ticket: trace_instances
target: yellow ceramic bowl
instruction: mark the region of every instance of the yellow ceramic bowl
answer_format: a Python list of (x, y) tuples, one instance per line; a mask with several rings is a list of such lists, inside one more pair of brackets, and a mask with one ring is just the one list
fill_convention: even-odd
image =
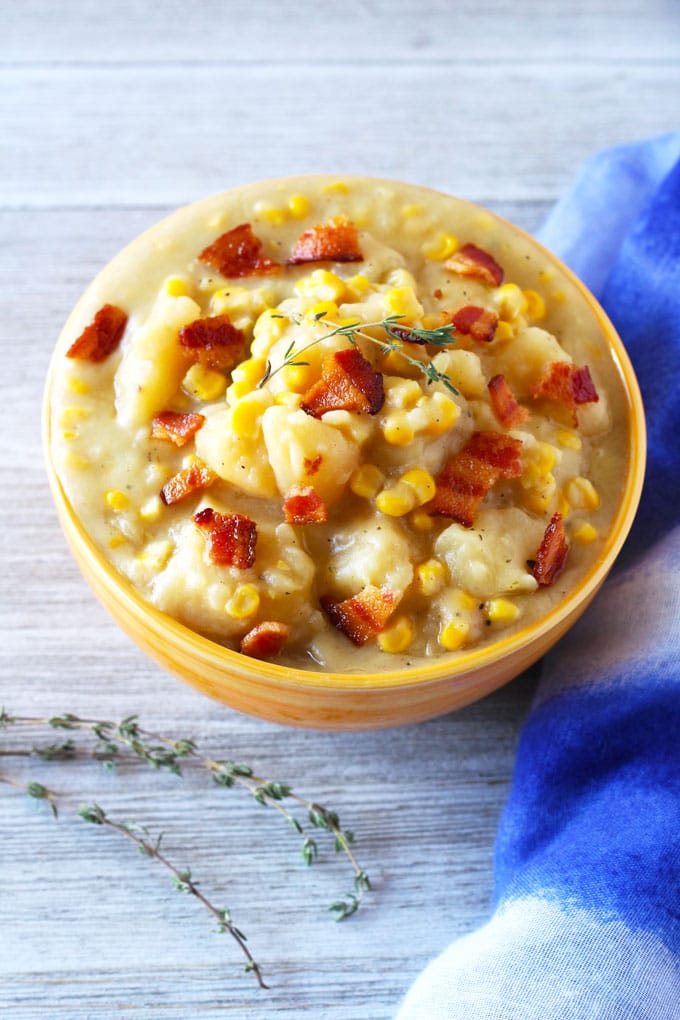
[(130, 583), (120, 575), (91, 539), (65, 493), (51, 454), (51, 390), (55, 367), (54, 360), (47, 381), (44, 412), (44, 441), (50, 483), (63, 530), (80, 568), (95, 593), (126, 633), (153, 659), (204, 694), (246, 713), (280, 723), (312, 728), (346, 730), (391, 727), (424, 720), (450, 711), (486, 695), (512, 679), (545, 654), (582, 614), (608, 574), (632, 525), (641, 493), (644, 472), (646, 438), (643, 408), (637, 382), (623, 345), (602, 309), (581, 283), (557, 259), (512, 227), (578, 289), (605, 337), (625, 394), (628, 465), (613, 523), (597, 559), (568, 596), (541, 619), (490, 644), (450, 658), (435, 658), (418, 667), (362, 674), (304, 671), (243, 656), (189, 629), (147, 603)]

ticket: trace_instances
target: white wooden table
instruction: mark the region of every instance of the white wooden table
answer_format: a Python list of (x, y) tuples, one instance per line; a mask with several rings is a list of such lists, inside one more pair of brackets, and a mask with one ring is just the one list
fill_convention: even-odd
[[(90, 278), (123, 244), (175, 206), (245, 181), (302, 171), (362, 171), (442, 188), (489, 205), (528, 229), (536, 228), (583, 158), (596, 148), (675, 128), (680, 107), (680, 19), (675, 0), (516, 1), (362, 0), (326, 6), (308, 0), (160, 2), (73, 0), (3, 0), (0, 60), (0, 333), (3, 355), (0, 437), (2, 577), (1, 701), (14, 713), (44, 715), (67, 711), (113, 720), (134, 712), (157, 731), (194, 737), (215, 755), (243, 761), (336, 809), (357, 836), (357, 853), (373, 879), (374, 891), (356, 916), (338, 926), (324, 908), (350, 887), (350, 872), (331, 851), (309, 871), (299, 862), (295, 837), (282, 820), (236, 791), (213, 789), (194, 771), (182, 779), (133, 766), (110, 775), (88, 761), (37, 765), (20, 758), (0, 758), (0, 774), (42, 781), (63, 795), (66, 809), (55, 824), (44, 806), (0, 785), (0, 1009), (5, 1017), (145, 1016), (386, 1020), (423, 964), (452, 938), (482, 922), (490, 907), (493, 838), (510, 779), (516, 737), (536, 680), (527, 677), (457, 714), (407, 729), (359, 735), (297, 732), (247, 718), (202, 698), (146, 660), (99, 607), (71, 561), (56, 522), (41, 463), (40, 394), (50, 351), (64, 318)], [(168, 854), (193, 873), (247, 934), (272, 990), (259, 992), (230, 939), (214, 935), (212, 921), (190, 897), (179, 897), (157, 863), (143, 859), (116, 834), (85, 825), (68, 811), (94, 798), (117, 817), (131, 817), (165, 833)], [(4, 732), (0, 745), (17, 748), (22, 736)]]

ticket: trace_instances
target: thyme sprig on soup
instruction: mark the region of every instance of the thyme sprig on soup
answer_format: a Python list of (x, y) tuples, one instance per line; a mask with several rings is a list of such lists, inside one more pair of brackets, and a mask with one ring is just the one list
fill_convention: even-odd
[(543, 616), (576, 584), (597, 557), (618, 502), (626, 462), (623, 390), (603, 336), (579, 293), (528, 239), (489, 213), (444, 195), (397, 183), (325, 177), (279, 182), (181, 210), (100, 273), (66, 331), (52, 392), (52, 453), (68, 497), (95, 542), (148, 601), (187, 626), (244, 654), (294, 666), (345, 672), (397, 668), (489, 643)]

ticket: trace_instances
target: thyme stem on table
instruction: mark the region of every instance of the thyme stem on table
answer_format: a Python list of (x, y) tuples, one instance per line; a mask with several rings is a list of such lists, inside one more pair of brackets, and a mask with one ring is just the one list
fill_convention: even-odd
[[(353, 891), (328, 907), (338, 921), (356, 913), (365, 894), (371, 887), (369, 876), (359, 863), (352, 848), (354, 837), (352, 831), (342, 829), (337, 813), (296, 793), (287, 784), (258, 776), (251, 767), (228, 760), (216, 759), (201, 753), (191, 738), (178, 739), (160, 735), (142, 727), (135, 716), (129, 716), (118, 722), (85, 718), (69, 713), (48, 718), (10, 715), (3, 707), (0, 711), (0, 730), (12, 727), (47, 727), (96, 738), (96, 744), (83, 750), (71, 736), (66, 740), (27, 748), (0, 750), (0, 757), (9, 758), (25, 757), (55, 762), (87, 756), (110, 768), (126, 761), (138, 761), (180, 776), (184, 766), (191, 763), (208, 772), (215, 785), (228, 788), (239, 785), (261, 805), (272, 807), (287, 821), (301, 839), (301, 857), (310, 866), (318, 857), (318, 845), (296, 816), (283, 802), (289, 800), (304, 810), (309, 824), (314, 828), (327, 831), (332, 838), (335, 850), (344, 854), (354, 873)], [(259, 967), (251, 957), (242, 932), (231, 924), (228, 911), (215, 908), (194, 884), (189, 869), (179, 870), (160, 851), (160, 838), (154, 842), (147, 830), (135, 823), (113, 821), (97, 804), (83, 809), (78, 813), (87, 821), (106, 826), (134, 840), (141, 852), (156, 859), (173, 873), (177, 887), (197, 898), (218, 919), (219, 931), (227, 931), (240, 945), (247, 958), (247, 969), (254, 972), (259, 984), (264, 987)], [(5, 775), (0, 775), (0, 780), (36, 799), (46, 800), (56, 818), (57, 812), (57, 794), (38, 783), (22, 784)]]
[[(355, 322), (341, 325), (328, 320), (325, 312), (321, 312), (310, 321), (333, 327), (322, 335), (298, 348), (291, 342), (284, 355), (282, 362), (275, 369), (268, 360), (263, 377), (258, 384), (258, 388), (264, 387), (265, 383), (284, 368), (309, 364), (299, 358), (307, 351), (333, 336), (344, 336), (353, 346), (358, 346), (357, 337), (378, 346), (384, 355), (394, 351), (410, 365), (418, 369), (428, 381), (428, 385), (438, 381), (455, 394), (459, 393), (449, 376), (436, 368), (432, 362), (423, 362), (409, 355), (404, 348), (404, 343), (409, 342), (446, 348), (456, 341), (455, 328), (452, 324), (446, 324), (433, 329), (420, 328), (401, 324), (402, 316), (394, 315), (372, 322)], [(365, 331), (374, 328), (383, 329), (387, 338), (376, 337)], [(303, 320), (289, 313), (287, 317), (297, 325), (301, 325)]]

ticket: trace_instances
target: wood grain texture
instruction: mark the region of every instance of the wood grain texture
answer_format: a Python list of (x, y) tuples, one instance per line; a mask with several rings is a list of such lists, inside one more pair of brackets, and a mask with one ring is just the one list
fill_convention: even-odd
[[(246, 931), (273, 990), (258, 993), (229, 940), (212, 934), (213, 923), (189, 898), (178, 896), (159, 867), (116, 839), (65, 814), (55, 825), (42, 806), (1, 787), (0, 1010), (8, 1018), (114, 1016), (342, 1020), (387, 1020), (420, 968), (452, 938), (482, 924), (491, 903), (493, 838), (508, 788), (518, 732), (536, 682), (529, 676), (454, 715), (406, 729), (370, 734), (304, 733), (249, 719), (201, 698), (149, 662), (114, 625), (83, 583), (60, 535), (44, 475), (40, 442), (40, 397), (52, 345), (67, 314), (88, 281), (118, 249), (176, 205), (246, 180), (302, 171), (365, 171), (429, 184), (481, 200), (528, 229), (535, 229), (584, 156), (601, 146), (675, 128), (680, 94), (678, 7), (670, 0), (543, 3), (363, 1), (321, 8), (310, 0), (187, 4), (27, 0), (3, 10), (3, 46), (0, 55), (0, 348), (4, 370), (0, 375), (1, 700), (15, 713), (50, 714), (66, 710), (113, 719), (134, 711), (155, 729), (194, 737), (214, 754), (241, 760), (336, 809), (357, 836), (357, 852), (376, 884), (364, 910), (343, 925), (333, 924), (325, 905), (349, 890), (350, 873), (331, 849), (312, 870), (302, 867), (292, 829), (237, 790), (213, 790), (192, 770), (182, 779), (131, 766), (112, 776), (86, 763), (33, 766), (12, 758), (0, 761), (0, 771), (53, 785), (73, 808), (94, 798), (119, 817), (131, 817), (165, 832), (167, 849), (180, 864), (190, 863), (198, 880)], [(1, 746), (17, 747), (18, 735), (5, 731)]]

